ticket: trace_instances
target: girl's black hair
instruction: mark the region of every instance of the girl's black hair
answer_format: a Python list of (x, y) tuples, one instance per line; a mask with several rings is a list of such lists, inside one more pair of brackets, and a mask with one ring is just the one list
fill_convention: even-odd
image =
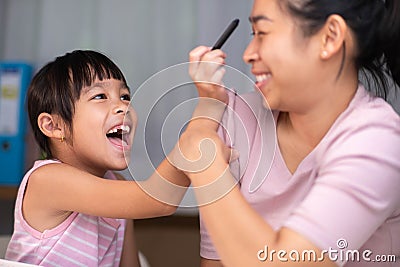
[(72, 132), (72, 123), (75, 107), (75, 103), (80, 97), (82, 88), (89, 86), (93, 83), (96, 78), (100, 80), (107, 79), (114, 79), (123, 81), (128, 88), (124, 75), (117, 65), (106, 56), (99, 52), (88, 50), (75, 50), (57, 58), (53, 61), (48, 63), (38, 71), (31, 81), (27, 94), (27, 105), (30, 122), (36, 141), (45, 154), (46, 159), (53, 157), (50, 147), (49, 139), (39, 129), (37, 120), (39, 115), (43, 112), (60, 116), (69, 128), (71, 134)]
[[(374, 88), (374, 93), (382, 98), (387, 99), (389, 89), (391, 84), (387, 78), (392, 78), (395, 85), (400, 86), (400, 0), (290, 0), (276, 0), (281, 5), (292, 15), (300, 21), (302, 31), (305, 36), (310, 36), (321, 29), (330, 15), (335, 14), (342, 16), (353, 32), (355, 36), (358, 53), (356, 57), (356, 67), (363, 72), (370, 88)], [(373, 82), (375, 86), (371, 86), (371, 82)]]

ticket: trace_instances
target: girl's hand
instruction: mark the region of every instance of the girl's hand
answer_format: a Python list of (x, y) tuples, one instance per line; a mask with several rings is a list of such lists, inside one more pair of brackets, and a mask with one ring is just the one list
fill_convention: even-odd
[(228, 96), (223, 84), (222, 79), (225, 73), (225, 67), (224, 69), (226, 54), (221, 50), (213, 50), (212, 51), (210, 47), (200, 46), (191, 51), (189, 55), (190, 64), (189, 67), (189, 73), (196, 86), (198, 91), (199, 97), (212, 98), (220, 101), (224, 103), (228, 103)]

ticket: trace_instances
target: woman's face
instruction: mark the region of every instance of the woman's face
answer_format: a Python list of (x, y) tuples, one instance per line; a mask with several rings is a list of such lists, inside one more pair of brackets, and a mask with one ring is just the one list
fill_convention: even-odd
[(320, 50), (318, 41), (315, 36), (306, 38), (302, 34), (300, 30), (300, 24), (291, 18), (289, 14), (281, 9), (276, 0), (254, 0), (252, 11), (249, 19), (253, 30), (254, 36), (244, 53), (243, 57), (244, 61), (252, 65), (252, 72), (256, 77), (256, 85), (263, 95), (266, 102), (271, 109), (284, 111), (303, 112), (321, 96), (318, 91), (319, 67), (320, 69), (319, 58)]

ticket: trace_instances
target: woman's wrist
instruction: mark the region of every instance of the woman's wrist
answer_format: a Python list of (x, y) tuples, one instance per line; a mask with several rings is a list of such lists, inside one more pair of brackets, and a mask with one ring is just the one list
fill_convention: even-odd
[(193, 113), (191, 120), (187, 126), (191, 128), (201, 127), (204, 129), (209, 129), (215, 131), (218, 129), (221, 120), (226, 108), (226, 104), (218, 100), (207, 98), (200, 98), (198, 103)]

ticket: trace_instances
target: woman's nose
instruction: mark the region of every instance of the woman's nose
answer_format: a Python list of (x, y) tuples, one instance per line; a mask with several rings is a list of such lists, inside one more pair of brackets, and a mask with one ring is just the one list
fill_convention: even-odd
[(257, 45), (254, 39), (248, 44), (248, 45), (243, 54), (243, 59), (245, 63), (251, 64), (258, 59), (259, 59), (259, 57)]

